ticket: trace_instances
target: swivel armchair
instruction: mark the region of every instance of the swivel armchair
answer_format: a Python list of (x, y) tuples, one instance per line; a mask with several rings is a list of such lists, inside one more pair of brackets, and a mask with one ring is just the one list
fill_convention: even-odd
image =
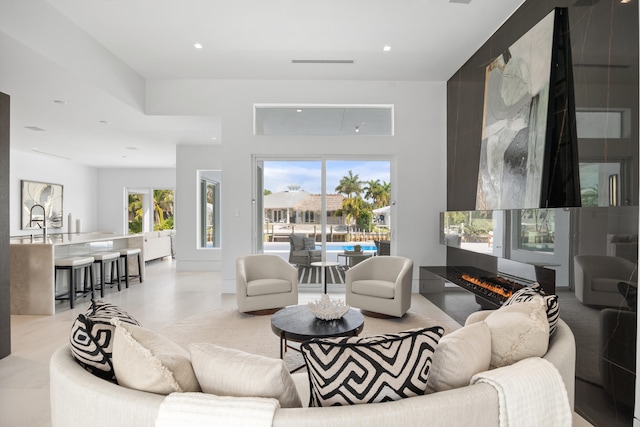
[(411, 259), (394, 256), (377, 256), (366, 259), (351, 268), (345, 273), (346, 303), (354, 307), (360, 308), (365, 314), (381, 317), (401, 317), (409, 310), (411, 303), (411, 295), (413, 268), (413, 263)]
[(576, 255), (574, 259), (575, 294), (578, 300), (586, 305), (610, 307), (627, 307), (626, 301), (618, 288), (618, 283), (623, 282), (637, 286), (637, 264), (624, 258), (598, 255)]
[(257, 254), (238, 258), (236, 262), (236, 298), (239, 311), (254, 314), (266, 314), (273, 313), (278, 309), (290, 305), (296, 305), (298, 301), (298, 273), (296, 268), (291, 265), (284, 259), (276, 255)]

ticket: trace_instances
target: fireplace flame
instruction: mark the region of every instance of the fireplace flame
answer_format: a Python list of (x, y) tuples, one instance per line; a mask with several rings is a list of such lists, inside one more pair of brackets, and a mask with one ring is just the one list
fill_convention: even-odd
[(481, 287), (501, 296), (508, 298), (513, 294), (513, 291), (504, 288), (500, 286), (494, 285), (475, 277), (471, 276), (467, 274), (462, 274), (461, 278), (466, 281)]

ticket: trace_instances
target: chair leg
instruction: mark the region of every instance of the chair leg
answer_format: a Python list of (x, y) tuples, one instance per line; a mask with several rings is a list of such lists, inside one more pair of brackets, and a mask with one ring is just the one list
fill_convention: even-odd
[(91, 264), (87, 267), (88, 268), (89, 276), (89, 281), (91, 298), (93, 299), (96, 296), (94, 295), (95, 289), (95, 281), (94, 272)]
[(117, 283), (118, 291), (121, 291), (121, 281), (120, 266), (119, 259), (116, 259), (112, 265), (112, 279), (113, 277), (114, 270), (117, 274)]
[(124, 266), (124, 272), (125, 284), (126, 288), (129, 288), (129, 276), (128, 257), (126, 256), (122, 257), (122, 258)]
[(74, 269), (72, 268), (70, 269), (69, 270), (69, 292), (70, 308), (73, 309), (75, 304), (75, 291), (76, 293), (75, 278)]
[[(100, 279), (99, 277), (100, 283), (100, 295), (102, 299), (104, 296), (104, 288), (106, 284), (105, 267), (105, 262), (101, 260), (100, 265)], [(96, 283), (98, 283), (98, 280), (96, 280)]]
[(140, 255), (138, 252), (137, 256), (138, 274), (139, 283), (142, 283), (143, 281), (142, 275), (141, 272), (141, 262)]

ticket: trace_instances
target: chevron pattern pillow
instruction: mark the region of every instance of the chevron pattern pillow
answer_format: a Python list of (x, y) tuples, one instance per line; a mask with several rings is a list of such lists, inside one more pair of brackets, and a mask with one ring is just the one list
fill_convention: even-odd
[(88, 371), (97, 376), (112, 382), (117, 383), (112, 361), (113, 340), (115, 328), (110, 322), (113, 317), (117, 318), (124, 322), (140, 326), (138, 322), (123, 309), (115, 305), (99, 300), (92, 300), (89, 309), (83, 314), (79, 314), (71, 328), (70, 340), (71, 352), (76, 361)]
[(309, 406), (337, 406), (390, 401), (424, 394), (435, 348), (444, 332), (443, 327), (436, 326), (428, 328), (415, 329), (399, 333), (360, 338), (313, 339), (302, 344), (301, 348), (309, 374), (311, 393)]
[(559, 317), (559, 307), (557, 295), (547, 295), (539, 283), (536, 282), (515, 292), (502, 306), (506, 306), (518, 303), (527, 302), (531, 300), (538, 295), (543, 297), (546, 305), (546, 311), (550, 329), (550, 336), (552, 336), (555, 332)]

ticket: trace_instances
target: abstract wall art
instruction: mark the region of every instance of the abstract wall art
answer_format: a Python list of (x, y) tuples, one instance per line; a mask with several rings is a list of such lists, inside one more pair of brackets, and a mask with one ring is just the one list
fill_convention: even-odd
[(21, 210), (21, 225), (23, 230), (34, 229), (40, 229), (45, 226), (48, 228), (61, 228), (63, 215), (63, 186), (59, 184), (55, 184), (21, 180), (21, 195), (22, 199)]
[[(571, 68), (568, 47), (568, 22), (565, 9), (556, 9), (550, 13), (489, 64), (486, 68), (482, 135), (477, 188), (476, 210), (505, 209), (519, 209), (549, 207), (550, 198), (559, 193), (552, 186), (565, 185), (565, 176), (569, 168), (569, 180), (574, 179), (573, 162), (577, 171), (577, 151), (565, 159), (567, 149), (575, 151), (576, 146), (572, 80), (567, 78), (565, 71)], [(558, 116), (562, 121), (558, 128)], [(562, 99), (558, 99), (558, 93), (562, 94)]]

